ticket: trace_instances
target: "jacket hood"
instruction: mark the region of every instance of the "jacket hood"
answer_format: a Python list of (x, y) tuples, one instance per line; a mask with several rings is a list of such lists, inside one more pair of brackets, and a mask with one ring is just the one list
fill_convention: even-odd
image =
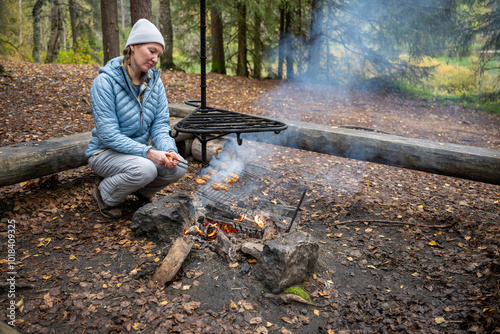
[[(99, 70), (99, 74), (105, 74), (113, 79), (121, 86), (125, 89), (130, 85), (126, 82), (130, 82), (126, 73), (125, 68), (121, 64), (123, 59), (123, 55), (112, 59), (106, 63), (106, 65)], [(155, 82), (160, 73), (157, 69), (150, 69), (148, 72), (151, 77), (153, 83)]]

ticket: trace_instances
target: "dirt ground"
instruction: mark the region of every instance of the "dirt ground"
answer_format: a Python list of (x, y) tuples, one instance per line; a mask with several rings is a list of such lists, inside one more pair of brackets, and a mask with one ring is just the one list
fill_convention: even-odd
[[(124, 205), (125, 216), (117, 221), (102, 218), (89, 192), (98, 179), (86, 166), (38, 179), (0, 188), (0, 205), (2, 257), (0, 268), (5, 283), (11, 269), (16, 271), (15, 298), (9, 297), (9, 284), (0, 285), (0, 302), (4, 311), (13, 299), (16, 304), (16, 329), (22, 333), (393, 333), (500, 333), (499, 250), (500, 222), (500, 186), (253, 142), (245, 140), (238, 150), (241, 159), (268, 169), (269, 190), (261, 197), (296, 206), (303, 188), (308, 190), (299, 214), (299, 229), (312, 235), (321, 247), (318, 262), (312, 276), (301, 285), (311, 296), (316, 306), (294, 303), (286, 304), (264, 297), (264, 290), (252, 275), (253, 260), (241, 253), (237, 266), (232, 266), (201, 241), (191, 252), (174, 281), (161, 289), (147, 287), (150, 278), (169, 248), (134, 234), (130, 227), (132, 216), (139, 206), (132, 196)], [(208, 74), (208, 103), (221, 108), (258, 115), (323, 124), (361, 127), (403, 136), (496, 149), (500, 149), (500, 117), (456, 106), (444, 106), (431, 101), (410, 99), (381, 86), (377, 89), (325, 87)], [(92, 128), (89, 98), (90, 85), (99, 68), (95, 66), (44, 65), (1, 61), (12, 77), (0, 77), (0, 146), (52, 138), (88, 131)], [(198, 75), (167, 71), (162, 76), (170, 103), (199, 98)], [(158, 197), (181, 191), (196, 198), (195, 174), (190, 172), (180, 182), (165, 189)], [(15, 268), (9, 268), (7, 258), (8, 225), (15, 221)], [(0, 312), (0, 322), (8, 323), (7, 312)]]

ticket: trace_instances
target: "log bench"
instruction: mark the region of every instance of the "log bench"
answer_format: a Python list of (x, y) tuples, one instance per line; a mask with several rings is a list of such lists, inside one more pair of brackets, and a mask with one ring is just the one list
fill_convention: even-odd
[[(278, 135), (271, 132), (242, 134), (242, 139), (251, 140), (338, 156), (432, 173), (500, 185), (500, 150), (490, 149), (424, 140), (352, 129), (285, 120), (278, 120), (287, 124), (289, 128)], [(84, 153), (91, 136), (90, 132), (78, 134), (44, 141), (21, 143), (0, 148), (0, 187), (82, 166), (87, 164)], [(169, 104), (173, 125), (192, 111), (193, 107), (177, 104)], [(178, 145), (189, 151), (189, 144), (193, 136), (182, 132), (176, 139)]]

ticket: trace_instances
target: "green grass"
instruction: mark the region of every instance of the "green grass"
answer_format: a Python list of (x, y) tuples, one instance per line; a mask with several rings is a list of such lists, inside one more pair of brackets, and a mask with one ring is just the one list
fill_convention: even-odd
[(288, 288), (282, 293), (285, 294), (294, 294), (299, 296), (305, 299), (306, 300), (310, 301), (312, 300), (310, 296), (302, 287), (298, 286), (293, 286)]
[(500, 114), (500, 94), (495, 97), (482, 97), (474, 93), (468, 93), (460, 95), (456, 95), (441, 93), (436, 93), (430, 90), (420, 86), (406, 82), (397, 81), (393, 83), (399, 90), (400, 94), (410, 97), (431, 100), (443, 105), (461, 105), (465, 107), (472, 108), (494, 114)]

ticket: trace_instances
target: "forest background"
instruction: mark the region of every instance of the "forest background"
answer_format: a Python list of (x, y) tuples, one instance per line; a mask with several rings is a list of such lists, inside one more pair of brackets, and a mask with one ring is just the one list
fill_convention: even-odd
[[(400, 92), (438, 100), (444, 103), (458, 103), (500, 114), (500, 5), (494, 0), (285, 0), (275, 1), (253, 0), (207, 0), (207, 70), (218, 73), (263, 79), (295, 80), (334, 85), (359, 85), (396, 90)], [(8, 0), (0, 2), (0, 57), (6, 60), (72, 64), (102, 64), (120, 54), (133, 23), (142, 17), (148, 18), (160, 28), (166, 39), (166, 47), (160, 67), (191, 72), (200, 72), (200, 1), (140, 0)]]

